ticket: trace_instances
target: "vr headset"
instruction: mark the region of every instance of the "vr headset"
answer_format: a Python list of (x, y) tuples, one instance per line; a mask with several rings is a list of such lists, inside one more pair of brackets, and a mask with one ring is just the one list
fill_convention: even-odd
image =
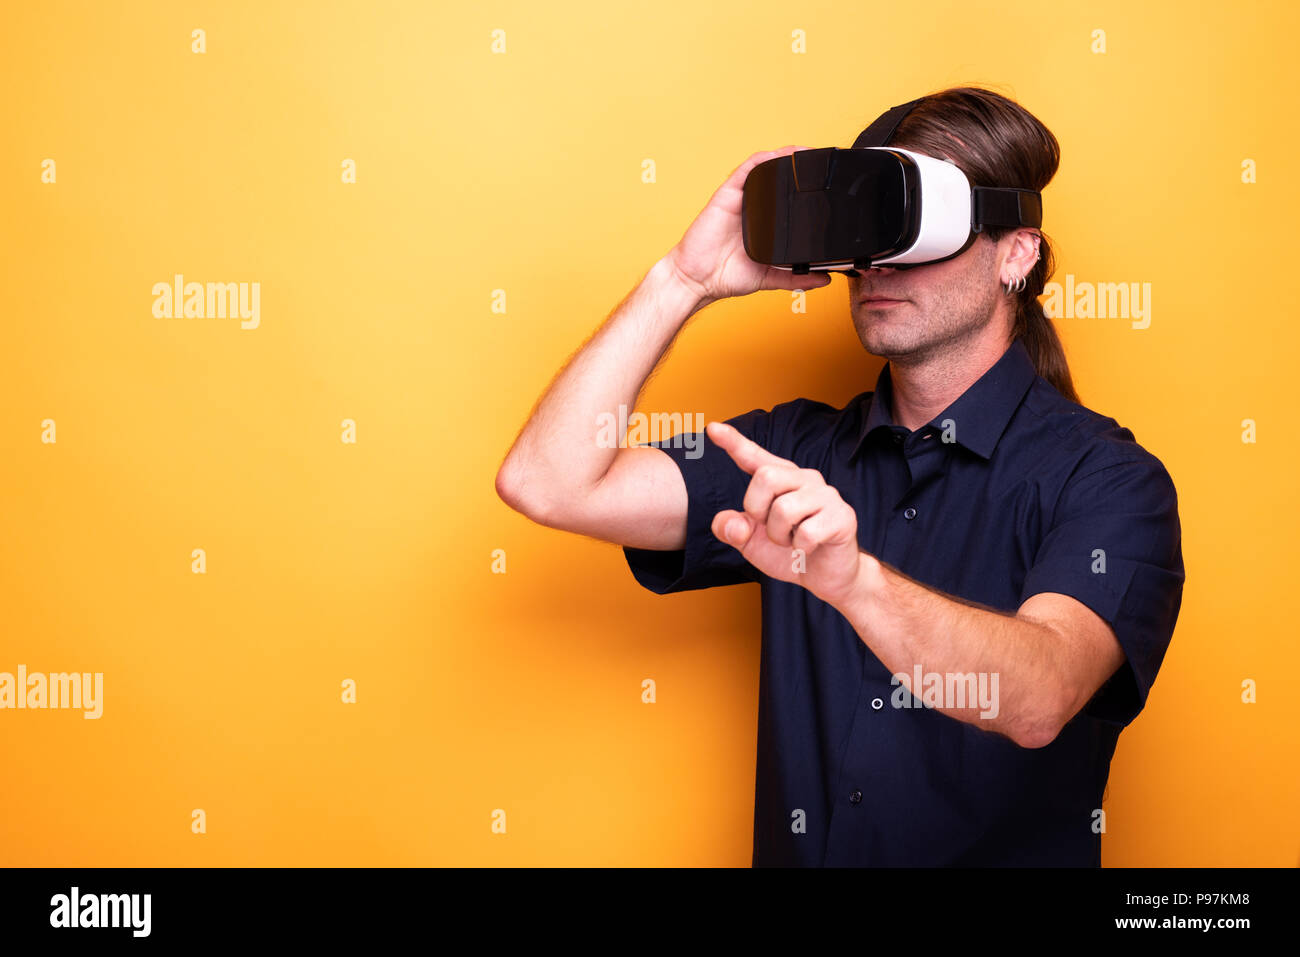
[(828, 148), (803, 150), (760, 163), (750, 171), (743, 187), (742, 233), (745, 250), (752, 260), (803, 275), (811, 271), (836, 271), (858, 277), (857, 270), (880, 266), (903, 268), (946, 261), (967, 250), (983, 227), (1042, 226), (1042, 205), (1039, 191), (1011, 188), (972, 187), (963, 172), (952, 163), (886, 145), (899, 124), (921, 99), (892, 108), (872, 122), (848, 149)]

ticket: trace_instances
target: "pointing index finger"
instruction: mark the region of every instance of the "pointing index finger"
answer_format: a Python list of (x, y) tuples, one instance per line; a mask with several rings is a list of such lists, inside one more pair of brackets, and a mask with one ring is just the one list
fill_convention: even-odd
[(728, 423), (714, 421), (706, 425), (706, 432), (710, 439), (730, 456), (743, 471), (751, 476), (762, 465), (772, 465), (795, 468), (794, 463), (776, 456), (745, 436)]

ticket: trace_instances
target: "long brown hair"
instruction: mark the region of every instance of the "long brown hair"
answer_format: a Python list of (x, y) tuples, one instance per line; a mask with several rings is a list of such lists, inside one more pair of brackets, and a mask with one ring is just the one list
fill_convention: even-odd
[[(1052, 132), (1020, 105), (993, 90), (975, 87), (956, 87), (927, 95), (901, 122), (889, 144), (951, 161), (966, 174), (972, 185), (1043, 190), (1058, 171), (1061, 147)], [(1039, 260), (1026, 276), (1026, 287), (1016, 295), (1016, 312), (1012, 338), (1022, 340), (1039, 374), (1071, 401), (1079, 402), (1058, 333), (1038, 300), (1055, 269), (1054, 255), (1046, 233), (1041, 235)], [(1011, 228), (987, 227), (983, 232), (993, 242), (1010, 232)]]

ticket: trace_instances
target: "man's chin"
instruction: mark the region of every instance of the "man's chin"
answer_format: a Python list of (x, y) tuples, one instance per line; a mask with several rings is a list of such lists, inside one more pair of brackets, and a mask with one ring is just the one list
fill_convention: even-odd
[(908, 334), (908, 330), (886, 329), (875, 325), (859, 332), (859, 338), (867, 352), (888, 359), (900, 359), (913, 354), (923, 345), (914, 334)]

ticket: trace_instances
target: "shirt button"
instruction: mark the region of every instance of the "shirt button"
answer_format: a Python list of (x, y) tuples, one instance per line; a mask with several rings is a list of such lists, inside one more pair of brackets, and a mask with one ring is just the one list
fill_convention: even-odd
[(914, 507), (908, 507), (904, 512), (904, 518), (910, 521), (916, 517), (917, 511)]
[(893, 436), (893, 441), (895, 445), (901, 445), (903, 442), (903, 437), (896, 433)]
[(863, 797), (861, 790), (852, 790), (849, 795), (849, 802), (855, 805), (860, 803)]
[(880, 710), (883, 706), (883, 702), (881, 698), (877, 697), (872, 700), (871, 705), (874, 710)]

